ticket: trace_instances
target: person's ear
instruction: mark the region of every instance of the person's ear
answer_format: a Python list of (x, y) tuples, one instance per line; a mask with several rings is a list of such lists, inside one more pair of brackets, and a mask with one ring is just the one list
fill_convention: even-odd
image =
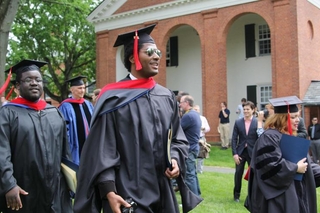
[(132, 64), (136, 63), (134, 61), (134, 56), (132, 54), (129, 58), (129, 60)]

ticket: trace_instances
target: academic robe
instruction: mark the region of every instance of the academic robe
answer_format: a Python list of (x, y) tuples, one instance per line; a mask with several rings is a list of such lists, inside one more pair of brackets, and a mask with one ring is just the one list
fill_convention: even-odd
[[(101, 209), (108, 213), (112, 212), (105, 195), (113, 188), (116, 193), (125, 199), (131, 197), (137, 204), (136, 213), (179, 213), (179, 208), (170, 180), (164, 174), (167, 167), (166, 156), (167, 148), (168, 130), (172, 125), (171, 157), (177, 160), (181, 174), (185, 174), (185, 160), (187, 156), (189, 146), (180, 124), (180, 119), (178, 115), (178, 106), (173, 92), (157, 84), (150, 89), (142, 88), (115, 89), (106, 91), (102, 90), (95, 106), (89, 135), (83, 149), (78, 175), (78, 184), (74, 206), (74, 213), (100, 213)], [(184, 197), (183, 199), (190, 202), (184, 204), (184, 212), (187, 212), (201, 201), (202, 199), (194, 195), (186, 186), (181, 175), (176, 179), (180, 185), (180, 190)]]
[(50, 105), (46, 105), (45, 109), (39, 111), (25, 107), (15, 106), (9, 103), (0, 108), (0, 205), (0, 212), (8, 213), (9, 212), (17, 212), (7, 208), (5, 194), (17, 185), (30, 194), (26, 195), (20, 195), (23, 207), (18, 212), (21, 213), (68, 213), (72, 212), (72, 208), (70, 196), (64, 177), (60, 170), (61, 158), (63, 157), (70, 158), (69, 149), (67, 139), (65, 122), (59, 111), (54, 107)]
[(59, 107), (58, 107), (65, 119), (67, 124), (67, 131), (69, 144), (73, 162), (79, 165), (80, 158), (80, 154), (84, 143), (89, 133), (90, 128), (89, 127), (91, 121), (91, 117), (93, 110), (93, 105), (87, 100), (82, 100), (85, 101), (81, 104), (77, 103), (72, 103), (72, 98), (69, 98), (63, 101)]
[(320, 184), (320, 166), (311, 162), (309, 155), (307, 158), (308, 168), (301, 181), (293, 180), (298, 167), (296, 163), (293, 163), (282, 158), (282, 154), (279, 143), (281, 139), (282, 135), (278, 130), (270, 129), (264, 132), (256, 142), (252, 155), (248, 189), (249, 208), (251, 213), (317, 213), (316, 189)]

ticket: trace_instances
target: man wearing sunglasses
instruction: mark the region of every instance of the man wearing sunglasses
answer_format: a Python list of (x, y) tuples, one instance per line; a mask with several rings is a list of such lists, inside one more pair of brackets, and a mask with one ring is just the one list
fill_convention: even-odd
[[(185, 170), (185, 160), (188, 155), (188, 143), (180, 125), (179, 108), (173, 92), (166, 88), (161, 86), (154, 81), (153, 77), (158, 74), (161, 54), (150, 34), (155, 25), (135, 31), (119, 35), (114, 46), (124, 45), (124, 64), (129, 73), (127, 77), (119, 82), (106, 85), (101, 91), (96, 103), (87, 140), (83, 147), (78, 176), (78, 186), (75, 199), (74, 213), (86, 212), (99, 213), (103, 208), (104, 212), (125, 212), (124, 207), (128, 212), (145, 213), (158, 213), (162, 212), (179, 213), (179, 206), (170, 180), (175, 177), (179, 185), (183, 206), (183, 211), (188, 212), (198, 204), (202, 199), (192, 193), (184, 183), (183, 178)], [(126, 200), (130, 200), (130, 204)]]

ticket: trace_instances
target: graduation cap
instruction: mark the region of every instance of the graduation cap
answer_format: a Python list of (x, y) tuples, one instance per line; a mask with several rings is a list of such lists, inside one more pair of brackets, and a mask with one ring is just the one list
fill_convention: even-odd
[(299, 111), (297, 104), (301, 104), (303, 102), (296, 96), (286, 96), (288, 97), (283, 97), (271, 99), (269, 99), (269, 101), (274, 107), (274, 112), (275, 114), (280, 113), (287, 113), (287, 119), (288, 131), (290, 135), (292, 135), (292, 131), (290, 113), (294, 113)]
[(289, 113), (298, 112), (299, 110), (296, 104), (300, 104), (303, 102), (296, 96), (286, 96), (288, 97), (283, 97), (271, 99), (269, 99), (269, 101), (274, 107), (274, 113), (286, 113), (291, 112)]
[(81, 76), (78, 76), (68, 80), (65, 81), (68, 83), (70, 83), (70, 86), (79, 86), (84, 85), (83, 79), (88, 77), (84, 76), (80, 75)]
[(124, 45), (125, 50), (133, 45), (133, 54), (135, 62), (136, 68), (136, 70), (141, 70), (142, 68), (138, 55), (138, 45), (141, 44), (146, 43), (150, 43), (154, 44), (155, 43), (153, 39), (150, 35), (150, 34), (156, 25), (157, 24), (154, 24), (149, 26), (133, 31), (118, 35), (118, 36), (115, 42), (114, 47), (119, 47), (117, 46)]
[(16, 74), (21, 73), (28, 71), (30, 71), (32, 70), (28, 67), (35, 66), (39, 69), (43, 66), (47, 64), (47, 62), (34, 60), (24, 59), (26, 60), (23, 60), (18, 63), (5, 71), (5, 72), (9, 73), (11, 69), (11, 72)]
[(40, 70), (40, 66), (41, 67), (47, 64), (47, 62), (32, 60), (27, 59), (20, 61), (20, 62), (6, 70), (4, 71), (9, 74), (5, 82), (1, 87), (0, 90), (0, 94), (1, 94), (5, 91), (9, 84), (12, 72), (13, 74), (14, 72), (17, 76), (20, 72), (21, 73), (28, 71), (31, 71), (35, 69), (38, 70)]

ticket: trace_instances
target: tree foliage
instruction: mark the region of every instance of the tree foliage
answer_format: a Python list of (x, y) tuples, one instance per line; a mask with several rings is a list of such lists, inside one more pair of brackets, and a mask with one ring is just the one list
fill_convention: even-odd
[(86, 18), (95, 5), (95, 1), (91, 0), (25, 0), (20, 6), (12, 28), (13, 37), (9, 40), (10, 51), (9, 53), (8, 64), (14, 64), (23, 59), (32, 59), (36, 60), (47, 61), (49, 64), (42, 69), (44, 77), (47, 82), (44, 86), (45, 92), (53, 99), (60, 102), (67, 97), (69, 93), (67, 84), (65, 81), (77, 75), (86, 75), (89, 82), (94, 80), (95, 72), (95, 35), (94, 28), (86, 19)]

